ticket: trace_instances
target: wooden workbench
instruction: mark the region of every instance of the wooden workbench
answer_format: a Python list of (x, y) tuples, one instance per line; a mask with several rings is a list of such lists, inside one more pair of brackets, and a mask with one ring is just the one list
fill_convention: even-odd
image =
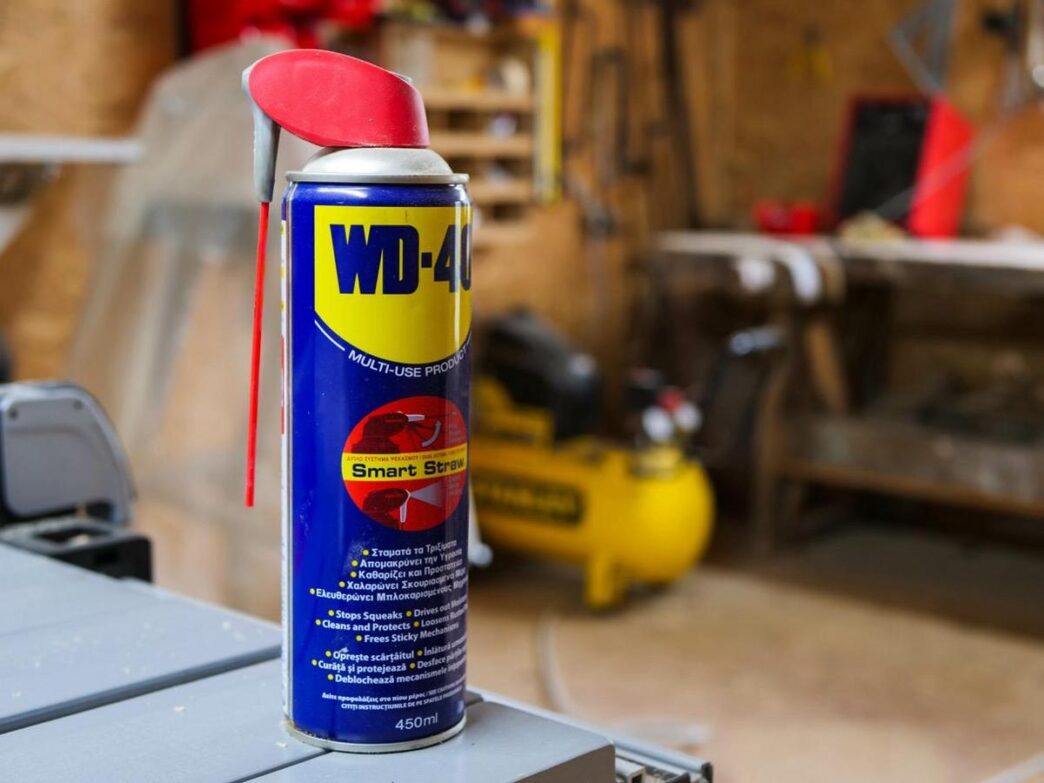
[(845, 240), (824, 236), (784, 238), (740, 232), (688, 231), (666, 231), (657, 235), (650, 249), (653, 255), (674, 261), (685, 260), (695, 263), (725, 263), (730, 265), (742, 256), (775, 259), (792, 248), (803, 250), (820, 263), (840, 263), (846, 280), (871, 280), (905, 283), (933, 278), (936, 283), (943, 279), (953, 280), (1026, 293), (1044, 293), (1044, 242), (977, 240), (923, 240), (911, 239), (879, 240)]
[[(780, 360), (761, 400), (755, 439), (753, 503), (756, 547), (769, 548), (788, 515), (778, 489), (783, 482), (829, 485), (1025, 516), (1044, 517), (1044, 443), (992, 440), (923, 423), (909, 412), (866, 403), (883, 383), (888, 359), (894, 291), (947, 292), (953, 303), (954, 324), (987, 293), (1008, 299), (1044, 297), (1044, 243), (1027, 241), (943, 240), (844, 240), (822, 237), (783, 239), (753, 234), (687, 231), (662, 233), (655, 239), (649, 256), (651, 272), (659, 285), (682, 270), (702, 275), (703, 290), (718, 289), (772, 300), (774, 323), (788, 333), (788, 343), (800, 361)], [(872, 349), (846, 361), (840, 346), (852, 336), (836, 334), (839, 313), (852, 306), (851, 292), (863, 293), (863, 311)], [(803, 386), (804, 404), (793, 405), (794, 386)]]

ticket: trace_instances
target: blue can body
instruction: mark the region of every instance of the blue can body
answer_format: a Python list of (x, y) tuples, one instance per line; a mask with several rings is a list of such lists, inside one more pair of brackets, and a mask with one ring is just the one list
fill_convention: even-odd
[(470, 364), (470, 203), (463, 185), (368, 185), (302, 181), (291, 184), (283, 200), (284, 240), (284, 620), (285, 710), (292, 728), (306, 739), (345, 750), (401, 750), (451, 735), (463, 723), (467, 592), (467, 441)]

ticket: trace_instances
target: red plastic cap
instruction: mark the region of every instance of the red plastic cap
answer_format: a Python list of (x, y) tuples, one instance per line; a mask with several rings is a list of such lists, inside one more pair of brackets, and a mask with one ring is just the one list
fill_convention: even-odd
[(422, 96), (413, 86), (392, 72), (353, 57), (323, 50), (288, 50), (265, 56), (253, 65), (247, 78), (247, 88), (253, 100), (275, 123), (294, 135), (319, 146), (340, 147), (426, 147), (430, 143)]

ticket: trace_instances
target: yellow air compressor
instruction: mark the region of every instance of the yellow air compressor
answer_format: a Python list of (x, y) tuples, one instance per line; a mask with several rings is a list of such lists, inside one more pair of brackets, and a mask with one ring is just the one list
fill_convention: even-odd
[[(593, 609), (607, 608), (622, 599), (631, 583), (668, 584), (685, 574), (706, 548), (712, 527), (713, 495), (702, 467), (686, 458), (676, 439), (660, 425), (652, 428), (669, 437), (647, 438), (631, 449), (595, 436), (600, 381), (593, 360), (572, 350), (559, 336), (525, 312), (498, 319), (488, 330), (481, 355), (481, 369), (475, 381), (470, 469), (481, 534), (493, 547), (514, 550), (554, 560), (581, 564), (585, 570), (585, 602)], [(669, 419), (670, 411), (662, 410), (661, 422)]]

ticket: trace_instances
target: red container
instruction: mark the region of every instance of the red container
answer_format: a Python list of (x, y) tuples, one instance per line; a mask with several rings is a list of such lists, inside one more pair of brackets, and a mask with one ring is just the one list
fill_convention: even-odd
[(829, 224), (834, 225), (862, 211), (874, 211), (918, 237), (953, 237), (959, 229), (967, 187), (974, 136), (973, 127), (943, 98), (916, 95), (856, 96), (850, 104), (836, 172), (828, 203)]
[(818, 226), (820, 214), (817, 205), (806, 201), (790, 203), (767, 200), (760, 200), (754, 204), (753, 215), (756, 226), (760, 232), (775, 235), (804, 236), (815, 234)]

